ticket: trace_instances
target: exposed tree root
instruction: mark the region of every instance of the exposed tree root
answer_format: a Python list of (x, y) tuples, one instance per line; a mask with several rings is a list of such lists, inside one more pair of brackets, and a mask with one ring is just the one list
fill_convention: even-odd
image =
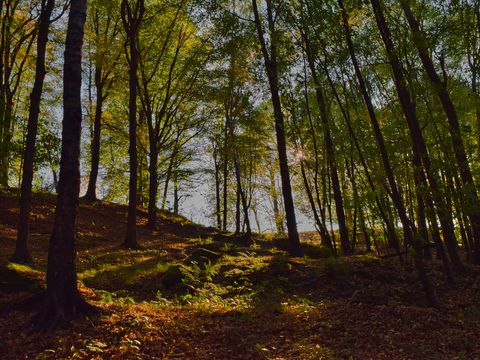
[(73, 320), (83, 317), (88, 317), (100, 315), (100, 309), (84, 300), (79, 293), (75, 295), (71, 303), (66, 306), (61, 306), (53, 300), (48, 297), (47, 293), (43, 293), (43, 308), (33, 316), (32, 323), (34, 331), (46, 332), (50, 332), (60, 327), (63, 328), (69, 326)]
[(62, 306), (48, 297), (46, 291), (42, 291), (19, 301), (7, 305), (2, 309), (0, 313), (8, 313), (14, 311), (21, 311), (29, 313), (35, 313), (32, 318), (31, 325), (33, 331), (46, 332), (50, 332), (58, 328), (67, 328), (73, 320), (83, 317), (88, 317), (100, 315), (100, 309), (84, 300), (79, 292), (75, 295), (71, 303), (66, 306)]

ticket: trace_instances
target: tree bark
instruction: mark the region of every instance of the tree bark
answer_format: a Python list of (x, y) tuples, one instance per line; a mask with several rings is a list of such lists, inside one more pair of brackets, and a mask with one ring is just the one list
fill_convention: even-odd
[(78, 199), (80, 187), (80, 170), (79, 165), (82, 115), (81, 98), (81, 79), (82, 73), (81, 62), (84, 26), (86, 17), (86, 0), (72, 0), (69, 15), (65, 50), (63, 102), (64, 106), (64, 114), (62, 136), (62, 149), (60, 165), (60, 175), (54, 225), (49, 245), (47, 275), (46, 303), (39, 319), (39, 326), (43, 328), (50, 328), (69, 321), (91, 308), (82, 298), (77, 287), (77, 279), (75, 261), (76, 256), (75, 245), (75, 223), (78, 206)]
[(348, 234), (348, 230), (346, 222), (343, 199), (340, 184), (335, 156), (335, 151), (333, 141), (331, 134), (329, 117), (327, 112), (324, 95), (321, 86), (319, 78), (318, 78), (314, 59), (309, 39), (305, 31), (302, 35), (305, 44), (305, 51), (310, 70), (315, 87), (316, 98), (320, 112), (320, 117), (322, 122), (327, 156), (327, 160), (330, 170), (335, 206), (340, 237), (341, 248), (344, 255), (351, 255), (352, 251)]
[(156, 225), (157, 211), (157, 204), (158, 182), (158, 154), (156, 141), (150, 140), (152, 145), (150, 146), (149, 163), (149, 188), (148, 211), (148, 228), (154, 229)]
[(55, 5), (55, 0), (44, 0), (42, 3), (37, 39), (37, 47), (36, 70), (35, 79), (32, 91), (30, 95), (30, 104), (25, 147), (23, 157), (23, 168), (21, 188), (20, 209), (16, 246), (12, 261), (23, 263), (31, 263), (31, 258), (28, 247), (32, 189), (33, 174), (34, 170), (35, 146), (38, 129), (38, 121), (40, 110), (41, 95), (43, 90), (44, 79), (46, 74), (45, 63), (46, 53), (51, 15)]
[(282, 181), (282, 189), (287, 223), (288, 235), (290, 246), (290, 253), (295, 256), (302, 255), (302, 251), (299, 238), (297, 227), (295, 211), (293, 200), (286, 146), (284, 123), (284, 118), (281, 106), (281, 102), (279, 94), (277, 60), (277, 38), (272, 7), (271, 0), (267, 0), (267, 13), (270, 41), (270, 49), (268, 51), (256, 0), (252, 0), (256, 27), (261, 47), (268, 79), (271, 94), (271, 98), (274, 110), (275, 126), (277, 142), (277, 148), (279, 157), (280, 173)]
[(218, 229), (221, 229), (222, 222), (221, 217), (221, 211), (220, 188), (220, 165), (218, 157), (217, 148), (214, 147), (213, 152), (214, 166), (215, 188), (215, 212), (216, 224)]
[(127, 39), (128, 43), (130, 60), (129, 65), (129, 164), (130, 168), (129, 189), (129, 196), (126, 235), (124, 245), (129, 248), (138, 248), (139, 246), (137, 239), (136, 222), (137, 192), (137, 176), (138, 162), (136, 141), (137, 115), (137, 98), (138, 76), (137, 72), (138, 66), (137, 40), (139, 29), (144, 13), (144, 0), (137, 0), (133, 9), (130, 5), (128, 0), (122, 0), (121, 12), (124, 28), (127, 33)]
[[(385, 20), (380, 0), (371, 0), (372, 6), (375, 14), (375, 18), (383, 40), (387, 53), (389, 62), (394, 74), (394, 78), (398, 96), (408, 124), (412, 138), (413, 151), (417, 150), (420, 154), (426, 170), (427, 174), (432, 178), (430, 166), (428, 161), (426, 165), (424, 160), (429, 160), (425, 145), (421, 131), (409, 93), (406, 87), (402, 67), (400, 62), (397, 57), (391, 38), (391, 34)], [(415, 265), (421, 282), (425, 291), (428, 303), (432, 306), (438, 306), (438, 299), (429, 278), (420, 255), (420, 245), (416, 239), (412, 239), (412, 245), (414, 247), (416, 254), (414, 258)], [(419, 142), (423, 143), (423, 147), (420, 147)], [(431, 181), (429, 186), (433, 187)]]
[(88, 187), (84, 199), (90, 201), (94, 201), (97, 199), (96, 192), (96, 187), (99, 169), (100, 153), (101, 129), (101, 123), (103, 110), (102, 110), (104, 98), (103, 90), (104, 84), (102, 78), (102, 68), (98, 60), (95, 66), (95, 75), (96, 99), (94, 123), (93, 135), (91, 145), (91, 167), (89, 177)]
[(229, 144), (228, 137), (228, 127), (226, 121), (224, 127), (223, 162), (223, 231), (227, 231), (228, 225), (228, 153), (229, 155), (228, 148)]

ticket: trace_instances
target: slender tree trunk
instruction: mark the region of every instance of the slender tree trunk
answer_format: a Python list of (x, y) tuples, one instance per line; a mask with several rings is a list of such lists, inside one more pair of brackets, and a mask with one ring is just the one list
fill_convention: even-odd
[(304, 161), (300, 161), (300, 166), (302, 177), (305, 189), (310, 205), (319, 234), (321, 238), (322, 245), (323, 245), (334, 251), (333, 245), (332, 243), (325, 224), (322, 221), (319, 216), (313, 195), (310, 186), (308, 182), (308, 178), (305, 169)]
[(173, 212), (176, 215), (180, 214), (179, 213), (179, 199), (180, 201), (179, 194), (179, 189), (178, 176), (178, 172), (176, 169), (173, 176), (174, 188), (174, 194), (173, 199), (174, 197)]
[(236, 186), (236, 192), (235, 221), (235, 235), (236, 235), (240, 234), (241, 230), (241, 212), (240, 207), (241, 203), (240, 196), (240, 186), (238, 181), (237, 179)]
[(277, 234), (284, 234), (285, 230), (284, 227), (284, 220), (282, 212), (280, 211), (280, 207), (278, 199), (278, 195), (277, 190), (275, 178), (275, 170), (273, 166), (270, 166), (268, 171), (269, 171), (270, 188), (269, 191), (272, 201), (273, 207), (273, 211)]
[(163, 211), (166, 207), (167, 202), (168, 198), (168, 192), (170, 183), (171, 173), (171, 168), (169, 165), (169, 169), (168, 167), (165, 177), (165, 181), (163, 189), (162, 201), (162, 205), (161, 207)]
[(367, 252), (369, 253), (372, 251), (371, 244), (371, 239), (366, 225), (365, 216), (365, 212), (363, 206), (359, 206), (359, 222), (360, 228), (363, 234)]
[(94, 123), (93, 135), (91, 143), (91, 166), (87, 190), (84, 199), (90, 201), (94, 201), (97, 199), (96, 192), (96, 187), (99, 169), (100, 153), (101, 129), (101, 124), (103, 109), (102, 111), (104, 96), (103, 92), (102, 69), (98, 60), (95, 66), (95, 74), (96, 100)]
[(45, 64), (46, 50), (48, 39), (50, 20), (55, 4), (55, 0), (45, 0), (42, 5), (38, 30), (37, 45), (36, 71), (34, 85), (30, 97), (30, 104), (25, 147), (23, 157), (23, 168), (21, 188), (20, 209), (16, 246), (12, 261), (23, 263), (27, 263), (31, 262), (31, 257), (28, 248), (30, 215), (32, 190), (33, 170), (35, 154), (35, 145), (38, 127), (38, 121), (40, 110), (41, 95), (43, 90), (44, 79), (46, 74)]
[(341, 191), (340, 183), (338, 175), (337, 164), (335, 157), (335, 151), (331, 134), (329, 117), (327, 112), (324, 95), (321, 86), (317, 73), (313, 54), (309, 39), (306, 33), (302, 34), (304, 40), (305, 50), (312, 77), (315, 87), (316, 98), (320, 111), (320, 117), (322, 122), (328, 163), (330, 170), (335, 206), (342, 250), (345, 255), (350, 255), (352, 252), (345, 215), (344, 207), (344, 203)]
[[(417, 148), (423, 161), (428, 157), (425, 146), (420, 150), (418, 142), (423, 142), (423, 138), (409, 94), (405, 84), (402, 67), (396, 55), (391, 36), (384, 17), (380, 0), (371, 0), (372, 6), (374, 10), (376, 21), (384, 42), (390, 64), (394, 73), (395, 83), (400, 101), (407, 120), (412, 137), (413, 149)], [(414, 258), (415, 265), (427, 297), (428, 303), (432, 306), (438, 306), (438, 300), (434, 289), (429, 278), (420, 255), (420, 244), (414, 239), (412, 239), (412, 244), (416, 250), (416, 254)], [(428, 168), (427, 173), (431, 172), (431, 169), (426, 166)]]
[(224, 131), (223, 164), (223, 231), (227, 231), (228, 223), (228, 155), (229, 153), (228, 148), (229, 144), (228, 137), (228, 127), (225, 121)]
[(413, 35), (417, 49), (425, 71), (441, 103), (449, 124), (451, 137), (456, 161), (459, 169), (465, 195), (469, 202), (468, 207), (468, 213), (473, 230), (474, 244), (473, 259), (473, 263), (480, 264), (480, 204), (472, 175), (468, 161), (460, 128), (457, 112), (448, 92), (446, 82), (441, 80), (436, 71), (432, 60), (427, 49), (425, 36), (409, 5), (409, 0), (401, 0), (400, 3), (402, 7)]
[(246, 228), (246, 235), (247, 240), (251, 240), (251, 229), (249, 215), (249, 207), (247, 203), (246, 195), (242, 185), (242, 177), (240, 164), (239, 159), (237, 143), (235, 136), (235, 126), (232, 117), (228, 114), (229, 110), (227, 109), (226, 119), (225, 123), (229, 130), (229, 136), (231, 143), (232, 148), (231, 151), (233, 159), (237, 188), (236, 215), (236, 234), (240, 233), (240, 204), (243, 210), (244, 220)]
[(49, 245), (47, 275), (47, 282), (46, 303), (38, 320), (40, 327), (49, 328), (71, 320), (81, 313), (91, 309), (82, 298), (77, 287), (77, 278), (75, 264), (76, 253), (75, 248), (75, 224), (80, 186), (80, 170), (79, 165), (82, 115), (81, 98), (81, 61), (84, 25), (86, 17), (86, 0), (72, 0), (69, 15), (65, 50), (64, 73), (64, 113), (62, 137), (62, 151), (61, 155), (59, 189), (53, 229)]
[(237, 187), (240, 198), (243, 211), (244, 218), (246, 229), (246, 233), (245, 235), (248, 241), (251, 239), (251, 232), (252, 234), (249, 215), (249, 208), (244, 190), (241, 183), (241, 173), (240, 164), (238, 159), (238, 155), (234, 155), (234, 164), (237, 181)]
[(137, 176), (138, 164), (136, 140), (137, 116), (137, 97), (138, 77), (137, 73), (138, 65), (137, 40), (139, 28), (144, 14), (144, 0), (137, 0), (133, 9), (127, 0), (122, 0), (122, 19), (127, 36), (129, 49), (129, 144), (129, 162), (130, 168), (129, 191), (129, 196), (126, 235), (124, 245), (129, 248), (138, 248), (139, 246), (137, 239), (136, 223), (137, 199)]
[(149, 164), (149, 188), (148, 211), (148, 228), (154, 229), (156, 225), (157, 211), (157, 204), (158, 182), (158, 155), (156, 139), (152, 139), (150, 136), (151, 147), (150, 145)]
[(280, 173), (282, 181), (282, 190), (287, 222), (288, 236), (290, 244), (290, 253), (295, 256), (303, 254), (302, 253), (297, 227), (295, 211), (293, 200), (287, 154), (284, 124), (284, 120), (279, 93), (278, 80), (277, 57), (277, 36), (271, 0), (267, 0), (267, 13), (270, 42), (270, 52), (267, 48), (263, 28), (258, 9), (256, 0), (252, 0), (256, 27), (261, 47), (270, 88), (272, 104), (274, 109), (275, 126), (280, 169)]
[(13, 134), (12, 131), (12, 125), (13, 107), (12, 103), (13, 99), (7, 93), (5, 96), (5, 103), (3, 109), (0, 110), (3, 110), (3, 127), (3, 135), (0, 141), (0, 188), (8, 188), (10, 160), (11, 142)]
[(215, 206), (216, 211), (215, 215), (216, 219), (217, 229), (221, 229), (222, 222), (221, 217), (221, 209), (220, 188), (220, 167), (217, 150), (215, 148), (213, 154), (214, 160), (214, 164), (215, 186), (215, 200), (216, 208)]
[(462, 211), (462, 206), (464, 206), (462, 201), (463, 197), (457, 193), (454, 182), (452, 177), (447, 177), (449, 187), (449, 191), (453, 194), (453, 200), (454, 208), (459, 225), (462, 242), (468, 258), (471, 256), (471, 250), (472, 244), (467, 231), (468, 225), (468, 220), (465, 215)]

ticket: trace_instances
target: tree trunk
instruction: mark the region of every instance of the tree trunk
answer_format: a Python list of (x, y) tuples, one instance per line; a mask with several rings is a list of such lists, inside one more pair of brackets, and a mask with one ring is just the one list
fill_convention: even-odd
[(229, 144), (228, 139), (228, 127), (225, 121), (224, 131), (223, 164), (223, 231), (227, 231), (228, 223), (228, 152), (228, 148)]
[(239, 235), (241, 231), (241, 212), (240, 207), (241, 203), (240, 194), (240, 189), (241, 185), (240, 185), (238, 180), (236, 181), (237, 189), (236, 187), (236, 192), (235, 221), (235, 235)]
[(306, 174), (304, 162), (302, 161), (300, 165), (301, 172), (304, 185), (310, 205), (319, 234), (321, 238), (321, 244), (329, 248), (333, 253), (334, 251), (333, 245), (332, 243), (325, 224), (322, 221), (319, 216), (313, 195), (310, 186), (308, 182), (308, 178)]
[(149, 161), (149, 188), (148, 211), (148, 228), (154, 229), (156, 225), (157, 209), (157, 203), (158, 181), (158, 154), (156, 140), (149, 137), (151, 144), (150, 148)]
[(179, 199), (180, 201), (179, 194), (178, 174), (178, 172), (179, 171), (175, 170), (173, 178), (174, 184), (174, 194), (173, 199), (174, 197), (173, 212), (176, 215), (180, 214), (179, 213)]
[(60, 165), (59, 193), (58, 195), (53, 229), (49, 244), (47, 278), (46, 304), (39, 318), (39, 327), (49, 328), (69, 321), (90, 308), (82, 298), (77, 287), (77, 279), (75, 261), (76, 256), (75, 245), (75, 224), (80, 186), (80, 170), (79, 165), (82, 115), (81, 98), (81, 61), (84, 25), (86, 17), (86, 0), (72, 0), (69, 15), (65, 50), (64, 73), (64, 93), (63, 97), (64, 111), (62, 138), (62, 149)]
[(330, 127), (324, 96), (317, 73), (311, 46), (306, 32), (302, 34), (305, 44), (305, 52), (307, 56), (307, 60), (315, 87), (316, 98), (320, 112), (320, 117), (322, 122), (328, 163), (330, 170), (337, 220), (339, 230), (341, 247), (344, 255), (349, 255), (352, 253), (347, 228), (343, 201), (335, 156), (335, 152)]
[(229, 113), (228, 115), (229, 110), (227, 109), (226, 119), (225, 123), (229, 130), (228, 133), (231, 143), (232, 148), (231, 151), (233, 159), (235, 175), (237, 186), (236, 216), (236, 229), (235, 233), (238, 234), (240, 233), (240, 205), (242, 206), (244, 218), (244, 223), (246, 227), (246, 233), (245, 235), (247, 240), (251, 240), (251, 228), (248, 210), (249, 208), (247, 201), (246, 195), (242, 185), (242, 177), (240, 164), (239, 159), (237, 143), (235, 136), (235, 126), (231, 117)]
[(88, 187), (84, 199), (90, 201), (94, 201), (97, 199), (96, 192), (96, 187), (99, 168), (100, 152), (101, 130), (102, 111), (104, 96), (103, 92), (102, 69), (98, 60), (95, 67), (96, 102), (93, 135), (91, 145), (91, 167), (89, 177)]
[(23, 168), (21, 188), (20, 208), (20, 212), (15, 253), (13, 254), (12, 261), (23, 263), (27, 263), (31, 262), (31, 257), (28, 248), (32, 187), (34, 159), (35, 157), (35, 144), (37, 135), (41, 96), (43, 89), (44, 80), (46, 73), (45, 65), (46, 49), (48, 39), (50, 20), (55, 4), (55, 0), (48, 0), (42, 3), (42, 5), (38, 30), (37, 45), (36, 71), (34, 84), (30, 97), (30, 104), (25, 147), (23, 157)]
[(269, 166), (269, 173), (270, 187), (269, 192), (272, 200), (273, 208), (273, 212), (276, 229), (277, 234), (284, 234), (285, 232), (283, 215), (280, 209), (277, 190), (276, 186), (275, 175), (275, 171), (273, 166)]
[(271, 98), (274, 111), (275, 125), (281, 180), (282, 178), (282, 189), (287, 223), (288, 235), (290, 246), (290, 253), (295, 256), (301, 255), (302, 253), (297, 227), (295, 211), (293, 200), (287, 154), (284, 124), (284, 120), (279, 93), (278, 82), (277, 57), (277, 35), (275, 27), (272, 5), (271, 0), (267, 0), (267, 4), (270, 44), (270, 52), (267, 48), (266, 42), (256, 0), (252, 0), (256, 28), (261, 46), (271, 94)]
[(234, 156), (234, 162), (236, 177), (237, 178), (238, 190), (244, 215), (244, 220), (246, 228), (246, 232), (245, 236), (247, 240), (251, 240), (251, 236), (252, 234), (249, 215), (249, 207), (247, 203), (246, 195), (241, 183), (241, 171), (237, 153)]
[(425, 35), (421, 30), (420, 26), (411, 9), (408, 0), (401, 0), (400, 2), (413, 35), (417, 49), (425, 71), (441, 103), (449, 124), (454, 154), (459, 169), (463, 187), (464, 195), (469, 203), (467, 207), (469, 216), (473, 230), (474, 244), (474, 249), (472, 259), (475, 264), (480, 264), (480, 204), (472, 175), (466, 154), (463, 139), (461, 133), (460, 126), (456, 110), (448, 92), (446, 82), (441, 80), (436, 71), (432, 60), (428, 52)]
[[(420, 141), (424, 144), (420, 129), (410, 97), (410, 95), (406, 87), (402, 67), (396, 55), (391, 36), (390, 31), (387, 26), (384, 16), (380, 0), (371, 0), (372, 5), (375, 14), (375, 18), (387, 51), (388, 58), (394, 74), (395, 83), (400, 101), (407, 120), (412, 137), (412, 145), (415, 151), (418, 146)], [(438, 306), (438, 298), (427, 274), (422, 260), (420, 256), (420, 245), (416, 239), (412, 239), (412, 244), (416, 250), (416, 254), (414, 260), (417, 271), (427, 297), (428, 303), (432, 306)], [(420, 151), (419, 147), (418, 149), (423, 161), (428, 157), (425, 146)], [(427, 173), (432, 171), (428, 168)]]
[(124, 245), (129, 248), (138, 248), (139, 246), (137, 239), (136, 224), (137, 190), (137, 172), (138, 164), (136, 140), (136, 133), (137, 123), (136, 119), (137, 113), (137, 96), (138, 78), (137, 71), (138, 65), (137, 40), (139, 28), (144, 12), (144, 0), (137, 0), (133, 9), (127, 0), (122, 0), (122, 4), (121, 9), (124, 28), (127, 33), (127, 39), (129, 47), (129, 54), (130, 58), (129, 69), (129, 162), (130, 168), (129, 191), (129, 196), (126, 235)]
[(218, 229), (221, 229), (222, 222), (221, 217), (221, 211), (220, 188), (220, 165), (218, 159), (218, 155), (217, 150), (215, 147), (213, 151), (214, 162), (215, 190), (215, 204), (216, 204), (215, 208), (215, 212), (216, 224)]

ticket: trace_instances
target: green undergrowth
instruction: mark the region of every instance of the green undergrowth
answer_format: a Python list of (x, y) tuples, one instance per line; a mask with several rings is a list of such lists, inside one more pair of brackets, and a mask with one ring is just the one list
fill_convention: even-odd
[(8, 263), (6, 264), (0, 265), (0, 291), (8, 293), (12, 292), (31, 292), (31, 293), (39, 291), (43, 288), (42, 281), (44, 276), (42, 272), (36, 270), (29, 266), (15, 263)]
[(247, 247), (238, 246), (229, 242), (215, 241), (211, 238), (199, 238), (185, 239), (190, 246), (181, 259), (167, 259), (158, 251), (147, 250), (141, 251), (123, 251), (96, 256), (84, 260), (92, 266), (79, 273), (79, 279), (87, 286), (97, 291), (100, 300), (106, 303), (113, 302), (124, 304), (142, 302), (161, 307), (174, 305), (179, 306), (190, 306), (207, 311), (212, 308), (222, 308), (226, 310), (249, 311), (283, 311), (284, 307), (297, 308), (306, 311), (329, 297), (318, 284), (324, 277), (331, 278), (334, 286), (343, 287), (349, 272), (348, 265), (343, 259), (334, 257), (330, 252), (320, 247), (309, 246), (304, 258), (290, 258), (286, 252), (272, 247), (267, 249), (258, 245)]
[[(329, 250), (309, 242), (305, 248), (305, 258), (290, 258), (288, 253), (273, 246), (260, 246), (261, 242), (249, 247), (239, 245), (226, 241), (217, 241), (210, 237), (185, 238), (186, 246), (181, 254), (173, 256), (168, 251), (155, 249), (141, 250), (117, 250), (104, 254), (91, 252), (80, 257), (78, 264), (78, 280), (97, 294), (97, 300), (106, 303), (115, 303), (125, 306), (135, 303), (143, 303), (158, 307), (179, 306), (189, 306), (209, 312), (212, 308), (245, 312), (282, 312), (286, 309), (296, 309), (300, 311), (308, 311), (340, 295), (353, 303), (384, 304), (391, 302), (390, 296), (408, 297), (412, 291), (408, 281), (397, 276), (395, 268), (388, 265), (379, 266), (379, 259), (371, 255), (357, 255), (348, 259), (335, 257)], [(39, 290), (44, 273), (22, 265), (10, 264), (0, 268), (0, 291), (18, 291), (22, 289), (32, 292)], [(383, 283), (387, 281), (393, 282), (388, 293), (376, 288), (365, 287), (358, 279)]]

